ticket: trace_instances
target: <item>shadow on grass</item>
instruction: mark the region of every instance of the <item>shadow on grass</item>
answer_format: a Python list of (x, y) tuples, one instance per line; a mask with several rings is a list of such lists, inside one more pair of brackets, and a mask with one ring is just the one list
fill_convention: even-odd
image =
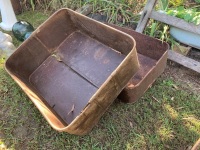
[(59, 133), (51, 128), (49, 125), (29, 99), (1, 67), (0, 70), (0, 148), (4, 147), (18, 149), (67, 149), (177, 149), (183, 150), (193, 145), (200, 135), (200, 103), (198, 97), (192, 93), (185, 92), (179, 89), (179, 85), (170, 79), (165, 79), (159, 78), (153, 86), (146, 93), (140, 100), (133, 104), (126, 104), (116, 101), (114, 103), (105, 114), (95, 128), (87, 136), (80, 136), (70, 135), (66, 133)]

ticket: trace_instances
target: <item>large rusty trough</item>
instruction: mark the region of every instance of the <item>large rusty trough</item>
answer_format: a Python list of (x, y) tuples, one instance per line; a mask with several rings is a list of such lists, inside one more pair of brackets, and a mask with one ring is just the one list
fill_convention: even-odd
[(45, 22), (18, 48), (14, 54), (9, 57), (5, 65), (7, 71), (11, 76), (15, 80), (28, 96), (53, 128), (59, 131), (65, 131), (72, 134), (82, 135), (90, 131), (109, 106), (119, 94), (134, 74), (138, 70), (139, 66), (135, 41), (132, 36), (91, 19), (69, 9), (61, 9), (53, 15)]
[(127, 85), (118, 97), (121, 101), (125, 102), (130, 103), (137, 101), (153, 83), (164, 70), (166, 65), (167, 57), (167, 51), (169, 47), (167, 43), (154, 38), (152, 38), (143, 34), (141, 34), (130, 29), (121, 27), (114, 25), (109, 24), (111, 26), (126, 33), (130, 35), (135, 39), (137, 44), (136, 47), (138, 55), (139, 62), (140, 64), (140, 68), (137, 72), (128, 83)]

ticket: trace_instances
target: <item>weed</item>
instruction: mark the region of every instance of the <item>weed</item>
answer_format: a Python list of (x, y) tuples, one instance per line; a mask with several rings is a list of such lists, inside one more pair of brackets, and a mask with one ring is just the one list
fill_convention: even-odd
[(169, 4), (175, 7), (184, 5), (184, 4), (186, 0), (169, 0)]
[(168, 0), (159, 0), (158, 3), (158, 8), (161, 10), (166, 11), (169, 5), (169, 4)]
[(35, 9), (35, 5), (33, 0), (30, 0), (31, 5), (33, 12)]
[(167, 10), (167, 14), (172, 16), (176, 16), (175, 17), (183, 19), (188, 22), (193, 23), (196, 25), (199, 25), (200, 23), (200, 13), (197, 9), (197, 8), (186, 9), (182, 6), (175, 8), (171, 8)]
[(200, 3), (200, 0), (195, 0), (196, 3)]
[(150, 21), (150, 22), (148, 26), (146, 27), (144, 32), (145, 34), (155, 38), (161, 39), (159, 40), (164, 41), (170, 44), (172, 49), (174, 49), (172, 48), (176, 45), (177, 46), (181, 45), (177, 42), (170, 36), (169, 31), (169, 26), (163, 23), (157, 21), (151, 20)]
[(87, 0), (85, 4), (89, 4), (88, 3), (93, 5), (93, 11), (94, 13), (97, 12), (101, 14), (106, 14), (107, 17), (108, 15), (108, 22), (113, 23), (117, 23), (122, 22), (122, 24), (125, 24), (126, 22), (130, 22), (134, 20), (139, 19), (138, 17), (133, 14), (134, 8), (136, 8), (136, 6), (133, 1), (122, 0), (124, 1), (118, 0), (113, 1), (105, 0)]
[(139, 21), (139, 15), (134, 15), (134, 12), (140, 12), (142, 7), (141, 7), (144, 0), (137, 0), (137, 2), (141, 3), (138, 8), (138, 4), (134, 1), (136, 0), (122, 0), (124, 1), (118, 0), (66, 0), (49, 0), (51, 1), (43, 0), (36, 0), (38, 1), (29, 0), (31, 1), (25, 0), (25, 4), (29, 2), (32, 9), (33, 10), (35, 10), (36, 7), (41, 7), (42, 9), (54, 11), (61, 8), (69, 8), (75, 10), (85, 5), (89, 4), (93, 5), (93, 13), (97, 13), (104, 14), (108, 17), (108, 22), (113, 23), (119, 23), (124, 24), (128, 22), (136, 22), (138, 19)]

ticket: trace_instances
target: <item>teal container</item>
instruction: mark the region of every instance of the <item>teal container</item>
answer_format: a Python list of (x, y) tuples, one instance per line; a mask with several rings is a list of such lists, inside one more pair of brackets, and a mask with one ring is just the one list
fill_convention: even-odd
[(34, 28), (29, 22), (23, 21), (19, 21), (15, 23), (12, 28), (12, 31), (14, 35), (19, 41), (23, 41), (27, 39), (31, 34), (34, 30)]

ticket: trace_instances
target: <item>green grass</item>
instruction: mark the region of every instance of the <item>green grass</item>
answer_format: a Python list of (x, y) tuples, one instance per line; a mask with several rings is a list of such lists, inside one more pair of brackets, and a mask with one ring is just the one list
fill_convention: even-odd
[(103, 116), (95, 128), (87, 136), (80, 136), (70, 135), (66, 133), (60, 133), (52, 129), (36, 108), (23, 92), (13, 81), (4, 70), (1, 64), (0, 73), (0, 141), (9, 148), (18, 149), (177, 149), (181, 150), (193, 145), (200, 135), (200, 99), (194, 94), (179, 90), (179, 85), (172, 80), (159, 78), (156, 82), (153, 87), (149, 89), (146, 93), (140, 100), (133, 104), (126, 104), (116, 101)]
[[(32, 24), (34, 28), (36, 28), (42, 23), (49, 17), (49, 12), (44, 12), (36, 11), (32, 12), (34, 11), (27, 11), (23, 13), (22, 14), (17, 16), (17, 20), (23, 20), (27, 21)], [(13, 42), (16, 47), (17, 47), (22, 43), (20, 42), (15, 38), (14, 37), (10, 31), (10, 36), (11, 34), (13, 38)]]
[[(179, 83), (175, 82), (169, 76), (168, 78), (160, 77), (155, 83), (144, 95), (140, 100), (133, 104), (125, 104), (118, 101), (115, 101), (103, 116), (98, 123), (88, 135), (82, 136), (69, 135), (68, 133), (60, 133), (52, 129), (33, 104), (29, 99), (13, 80), (9, 76), (4, 69), (4, 60), (0, 58), (0, 149), (14, 149), (18, 150), (27, 149), (49, 149), (53, 150), (78, 149), (93, 149), (97, 150), (106, 149), (125, 149), (129, 150), (136, 149), (140, 150), (145, 149), (159, 150), (168, 149), (181, 150), (186, 149), (194, 144), (194, 143), (200, 136), (200, 97), (190, 92), (184, 91)], [(36, 27), (48, 17), (47, 15), (35, 12), (27, 12), (22, 15), (18, 16), (18, 18), (24, 19), (30, 22)], [(16, 46), (21, 43), (16, 42)]]
[[(45, 10), (49, 10), (53, 11), (57, 10), (61, 8), (69, 8), (75, 10), (78, 8), (79, 8), (84, 5), (89, 4), (93, 6), (93, 13), (98, 13), (106, 15), (107, 17), (108, 22), (122, 25), (134, 23), (139, 20), (139, 15), (136, 15), (136, 13), (140, 12), (142, 8), (144, 5), (145, 0), (66, 0), (49, 0), (48, 3), (43, 0), (38, 0), (35, 4), (35, 8), (39, 6)], [(38, 2), (40, 1), (40, 5)], [(31, 8), (34, 9), (34, 7)]]
[(96, 12), (99, 13), (104, 14), (108, 16), (108, 20), (106, 20), (110, 23), (121, 24), (125, 24), (138, 21), (139, 19), (139, 15), (136, 15), (136, 11), (137, 13), (142, 10), (141, 9), (144, 3), (144, 0), (138, 0), (137, 2), (134, 0), (89, 0), (86, 2), (93, 5), (93, 9), (96, 14)]

